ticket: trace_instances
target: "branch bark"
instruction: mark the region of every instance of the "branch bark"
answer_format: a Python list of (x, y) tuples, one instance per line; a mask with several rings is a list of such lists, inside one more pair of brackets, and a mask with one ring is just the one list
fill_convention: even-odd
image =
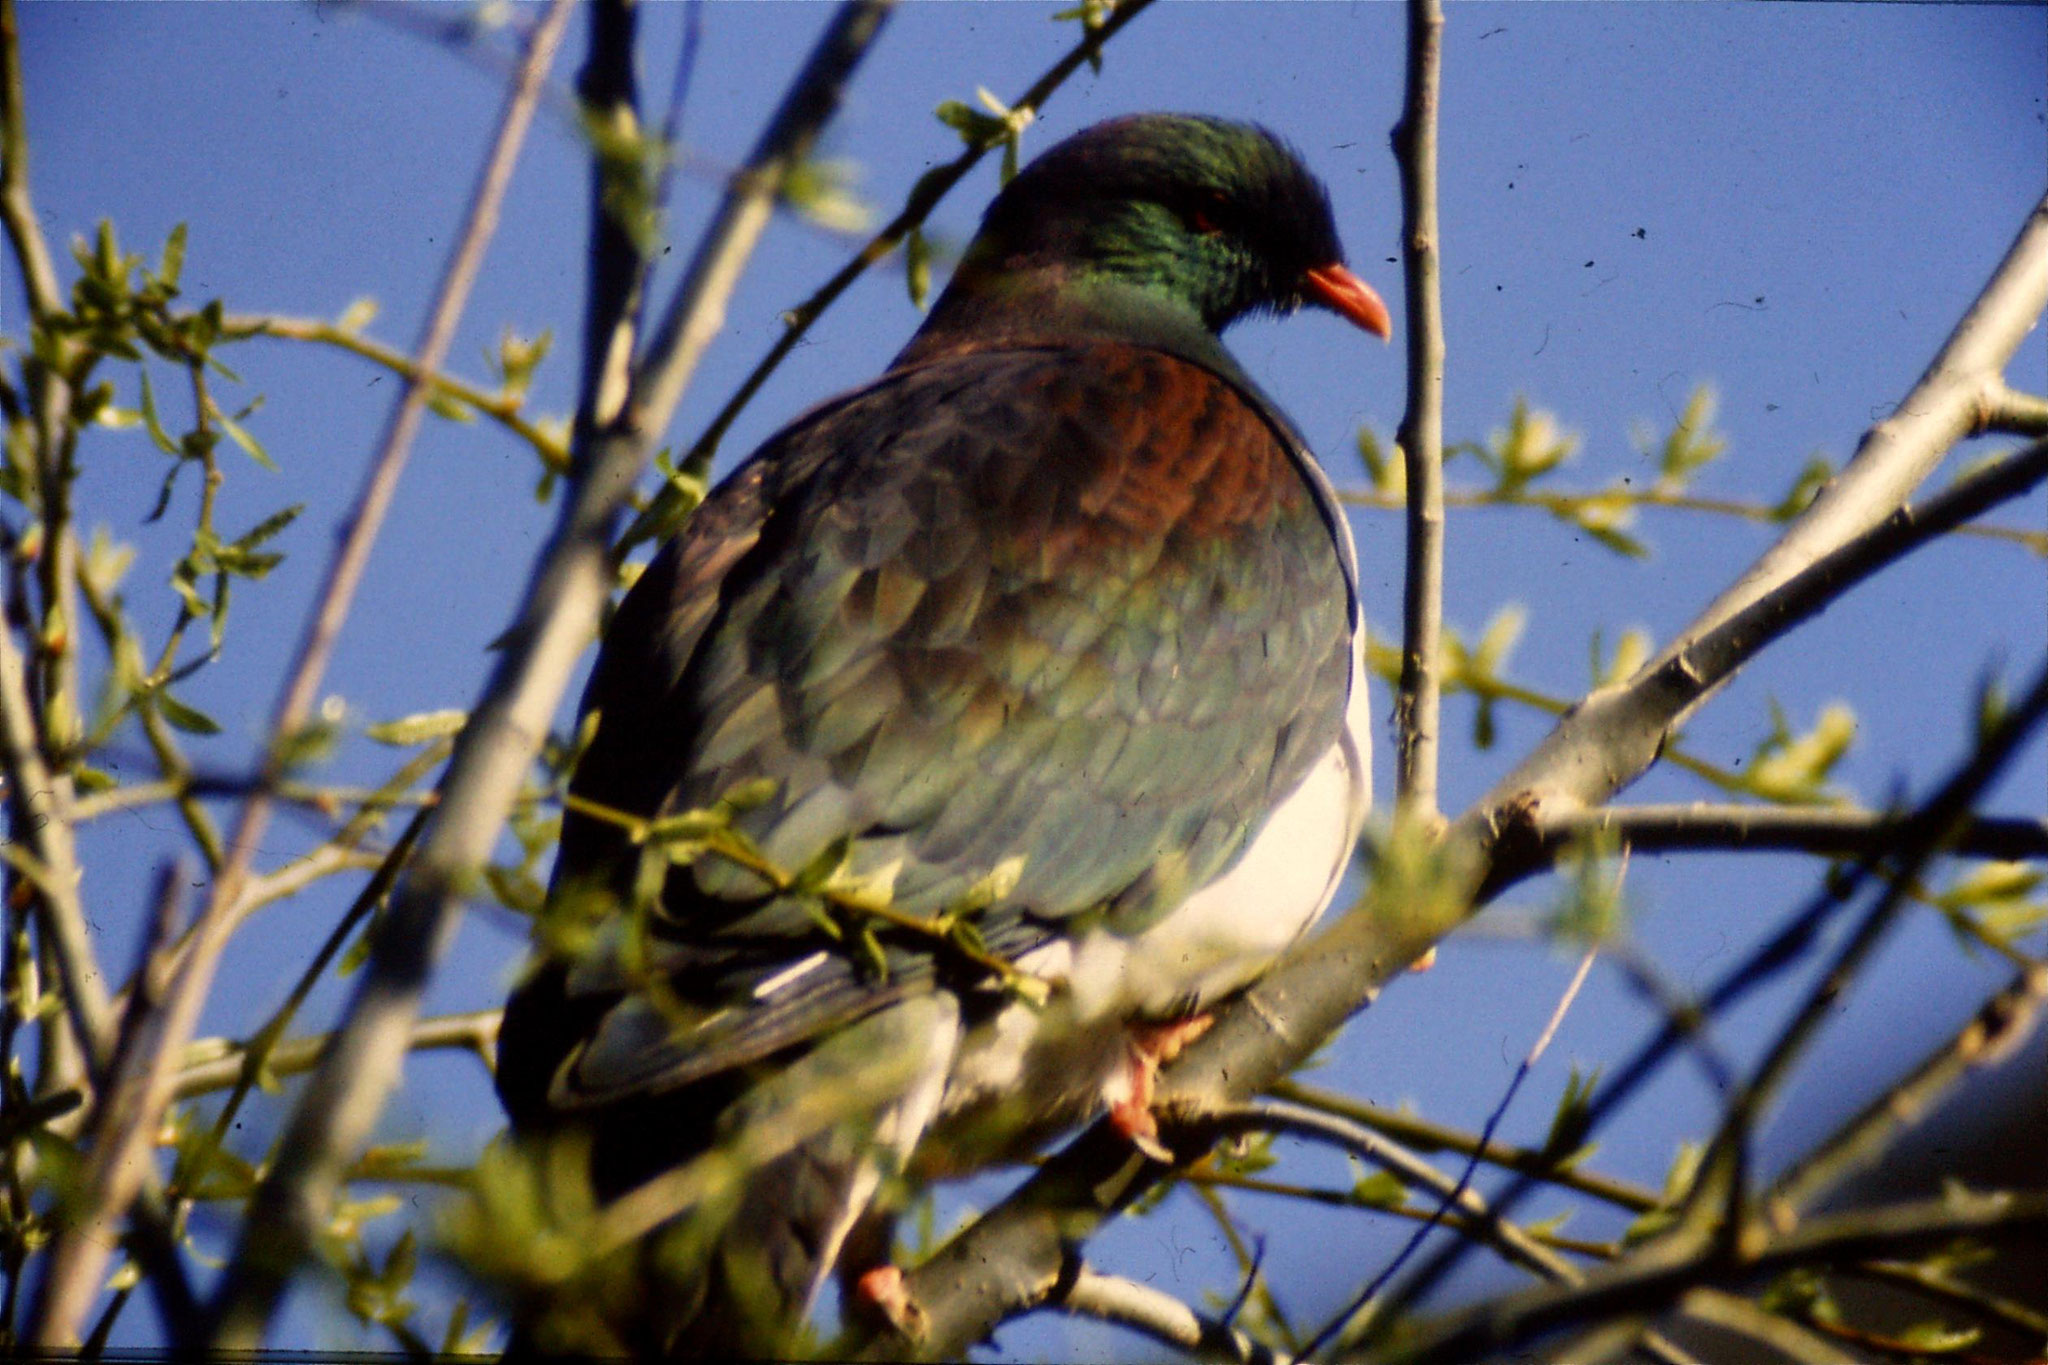
[(1397, 793), (1401, 810), (1433, 823), (1438, 815), (1437, 779), (1441, 720), (1441, 632), (1445, 520), (1442, 463), (1442, 415), (1445, 361), (1437, 191), (1437, 142), (1443, 14), (1438, 0), (1410, 0), (1406, 105), (1392, 138), (1402, 177), (1404, 281), (1408, 327), (1407, 402), (1398, 437), (1406, 467), (1407, 540), (1404, 584), (1402, 669), (1397, 702)]
[[(1693, 851), (1780, 850), (1831, 856), (1864, 854), (1889, 847), (1900, 832), (1901, 818), (1884, 812), (1855, 809), (1693, 803), (1625, 806), (1536, 814), (1534, 833), (1546, 856), (1553, 856), (1575, 841), (1597, 834), (1611, 834), (1625, 846), (1641, 851)], [(2048, 820), (2023, 817), (1971, 817), (1954, 833), (1946, 851), (1955, 855), (2006, 860), (2048, 857)]]

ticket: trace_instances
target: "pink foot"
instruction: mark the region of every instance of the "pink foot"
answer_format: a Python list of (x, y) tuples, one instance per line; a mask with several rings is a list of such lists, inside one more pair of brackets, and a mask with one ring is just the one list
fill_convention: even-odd
[(855, 1281), (854, 1292), (859, 1300), (905, 1336), (915, 1338), (922, 1335), (926, 1322), (924, 1310), (911, 1297), (902, 1272), (897, 1266), (885, 1263), (864, 1273)]
[(1158, 1068), (1178, 1056), (1185, 1046), (1206, 1032), (1213, 1023), (1213, 1016), (1201, 1014), (1163, 1024), (1131, 1026), (1127, 1032), (1127, 1065), (1107, 1087), (1108, 1117), (1111, 1127), (1151, 1159), (1170, 1165), (1174, 1160), (1173, 1153), (1158, 1140), (1158, 1123), (1152, 1107)]

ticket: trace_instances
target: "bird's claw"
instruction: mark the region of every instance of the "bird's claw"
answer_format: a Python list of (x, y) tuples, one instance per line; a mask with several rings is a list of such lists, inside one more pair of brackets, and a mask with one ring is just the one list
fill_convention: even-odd
[(1200, 1037), (1213, 1023), (1213, 1016), (1203, 1013), (1163, 1024), (1130, 1026), (1127, 1036), (1127, 1066), (1112, 1083), (1108, 1119), (1111, 1127), (1151, 1160), (1170, 1165), (1177, 1158), (1159, 1139), (1159, 1126), (1152, 1107), (1158, 1068), (1176, 1058), (1187, 1044)]
[(914, 1340), (923, 1337), (929, 1325), (928, 1315), (911, 1295), (901, 1268), (886, 1263), (861, 1274), (855, 1282), (855, 1292), (860, 1301), (885, 1320), (901, 1335)]

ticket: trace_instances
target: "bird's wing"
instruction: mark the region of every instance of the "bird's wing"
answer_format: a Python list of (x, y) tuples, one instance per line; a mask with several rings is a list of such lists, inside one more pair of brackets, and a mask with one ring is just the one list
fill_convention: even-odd
[[(1348, 684), (1351, 590), (1332, 532), (1281, 428), (1238, 387), (1203, 368), (1155, 351), (1106, 343), (1073, 348), (970, 353), (898, 372), (788, 428), (706, 503), (622, 605), (585, 703), (602, 717), (574, 784), (579, 797), (638, 813), (703, 809), (743, 784), (771, 778), (775, 794), (735, 824), (782, 871), (838, 864), (837, 885), (887, 891), (898, 915), (932, 916), (966, 907), (992, 953), (1011, 959), (1086, 913), (1121, 931), (1143, 928), (1228, 867), (1269, 812), (1337, 738)], [(876, 926), (889, 969), (879, 973), (827, 937), (799, 895), (779, 895), (763, 875), (711, 854), (670, 873), (658, 910), (569, 971), (567, 995), (593, 1004), (584, 1038), (554, 1079), (552, 1103), (570, 1108), (675, 1085), (763, 1057), (915, 992), (958, 961), (916, 933)], [(621, 840), (573, 813), (565, 825), (559, 880), (599, 876)], [(630, 988), (635, 972), (664, 978), (661, 1004)]]

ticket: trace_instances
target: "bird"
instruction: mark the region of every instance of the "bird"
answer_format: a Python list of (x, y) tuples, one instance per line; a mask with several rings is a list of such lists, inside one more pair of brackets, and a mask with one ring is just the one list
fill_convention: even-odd
[(641, 1355), (780, 1355), (834, 1271), (855, 1298), (914, 1322), (888, 1258), (889, 1213), (904, 1186), (1008, 1159), (1098, 1115), (1160, 1160), (1151, 1079), (1224, 998), (1255, 980), (1325, 910), (1348, 866), (1371, 800), (1364, 628), (1352, 535), (1330, 484), (1300, 433), (1223, 346), (1219, 334), (1246, 315), (1321, 308), (1388, 340), (1388, 309), (1344, 261), (1327, 191), (1288, 144), (1261, 127), (1207, 116), (1141, 113), (1088, 126), (1032, 160), (1000, 190), (924, 322), (877, 380), (797, 416), (722, 481), (647, 566), (615, 610), (593, 669), (540, 942), (503, 1015), (497, 1084), (516, 1138), (578, 1133), (600, 1205), (670, 1189), (635, 1262), (663, 1288), (609, 1304), (603, 1349)]

